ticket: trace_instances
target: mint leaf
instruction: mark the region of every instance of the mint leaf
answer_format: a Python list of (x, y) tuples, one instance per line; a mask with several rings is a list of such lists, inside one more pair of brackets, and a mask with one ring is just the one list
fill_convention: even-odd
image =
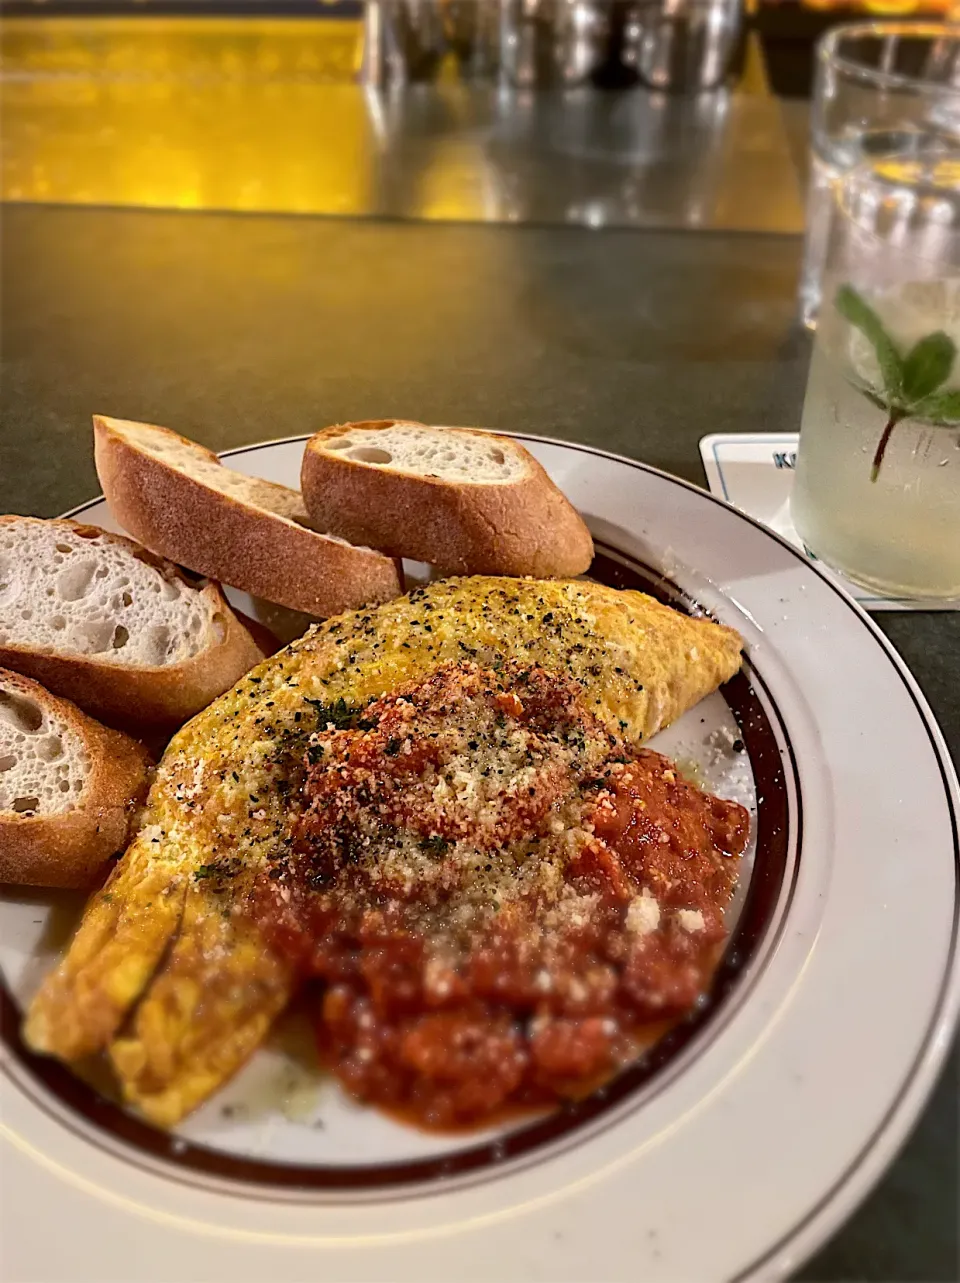
[(915, 403), (910, 413), (914, 416), (944, 426), (953, 426), (960, 425), (960, 391), (952, 390), (932, 394)]
[(944, 331), (936, 331), (920, 339), (908, 353), (903, 363), (902, 393), (906, 402), (914, 402), (928, 396), (941, 386), (950, 375), (957, 352), (956, 345)]
[(862, 332), (874, 348), (887, 395), (892, 400), (899, 398), (904, 378), (904, 364), (895, 344), (885, 330), (879, 317), (860, 294), (849, 283), (838, 287), (834, 301), (837, 311), (852, 325)]

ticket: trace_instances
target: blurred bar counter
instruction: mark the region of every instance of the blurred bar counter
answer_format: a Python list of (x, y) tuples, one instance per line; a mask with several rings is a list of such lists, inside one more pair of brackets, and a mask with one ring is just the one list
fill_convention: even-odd
[(803, 230), (801, 189), (789, 139), (806, 125), (804, 105), (779, 101), (769, 89), (759, 44), (749, 36), (738, 86), (685, 98), (639, 89), (612, 94), (585, 88), (562, 91), (506, 91), (441, 75), (439, 83), (378, 92), (357, 85), (360, 25), (344, 18), (144, 16), (6, 18), (0, 29), (0, 108), (3, 120), (2, 199), (11, 202), (209, 210), (522, 224), (679, 228), (795, 234)]

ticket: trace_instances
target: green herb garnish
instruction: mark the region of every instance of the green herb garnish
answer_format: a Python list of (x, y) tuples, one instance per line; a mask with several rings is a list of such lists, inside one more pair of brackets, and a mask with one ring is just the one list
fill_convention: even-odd
[(347, 703), (343, 697), (329, 703), (319, 699), (305, 697), (305, 702), (314, 707), (317, 712), (319, 725), (325, 729), (331, 725), (336, 729), (352, 729), (361, 710), (356, 706)]
[(226, 856), (199, 866), (194, 872), (194, 881), (230, 879), (236, 876), (240, 871), (241, 865), (238, 858)]
[(935, 331), (918, 340), (906, 354), (902, 354), (874, 310), (850, 284), (838, 287), (834, 302), (838, 313), (864, 335), (874, 349), (883, 382), (882, 390), (861, 388), (865, 395), (888, 416), (871, 465), (871, 482), (876, 482), (893, 428), (905, 417), (919, 417), (939, 427), (955, 427), (960, 420), (960, 391), (942, 390), (942, 386), (951, 375), (957, 351), (954, 341), (943, 331)]
[(423, 848), (430, 854), (436, 856), (441, 856), (446, 853), (450, 846), (449, 840), (440, 835), (430, 835), (423, 839)]

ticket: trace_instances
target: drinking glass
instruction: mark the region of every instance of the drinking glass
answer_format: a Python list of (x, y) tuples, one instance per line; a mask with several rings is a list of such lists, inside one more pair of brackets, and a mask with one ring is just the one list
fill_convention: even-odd
[(909, 598), (960, 598), (960, 161), (960, 147), (948, 155), (938, 148), (861, 161), (835, 186), (822, 305), (805, 398), (791, 507), (794, 523), (808, 551), (850, 579), (882, 595)]
[(800, 288), (801, 313), (806, 326), (815, 327), (821, 296), (821, 284), (837, 184), (860, 160), (913, 152), (926, 154), (941, 147), (948, 155), (960, 138), (960, 28), (932, 22), (857, 22), (836, 27), (822, 37), (817, 49), (816, 79), (811, 117), (811, 156), (806, 218), (806, 238)]

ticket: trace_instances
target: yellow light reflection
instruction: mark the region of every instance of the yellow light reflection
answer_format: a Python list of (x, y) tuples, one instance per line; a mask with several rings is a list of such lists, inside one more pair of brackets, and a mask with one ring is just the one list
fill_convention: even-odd
[[(384, 139), (378, 112), (353, 83), (361, 36), (360, 23), (329, 20), (141, 18), (12, 20), (0, 30), (4, 75), (2, 87), (3, 151), (0, 194), (6, 201), (356, 215), (378, 210), (380, 182), (400, 183), (405, 214), (430, 219), (474, 219), (492, 215), (484, 177), (477, 177), (477, 157), (448, 137), (435, 137), (386, 181), (381, 166)], [(454, 128), (458, 109), (445, 107), (447, 124)]]
[(880, 17), (901, 17), (913, 15), (935, 16), (948, 13), (956, 0), (861, 0), (857, 3), (851, 3), (851, 0), (801, 0), (801, 8), (826, 12), (843, 10)]
[[(360, 24), (327, 19), (142, 18), (11, 20), (0, 29), (4, 76), (0, 91), (3, 137), (0, 195), (10, 201), (361, 216), (381, 212), (434, 220), (522, 219), (533, 196), (491, 159), (489, 137), (498, 118), (496, 107), (483, 98), (480, 117), (469, 93), (443, 76), (433, 93), (361, 94), (352, 80), (360, 43)], [(737, 227), (743, 216), (742, 169), (721, 163), (728, 152), (768, 158), (779, 178), (764, 177), (762, 199), (778, 230), (799, 230), (801, 213), (779, 113), (771, 104), (761, 49), (752, 37), (738, 104), (729, 127), (720, 120), (703, 124), (717, 139), (703, 173), (687, 175), (697, 188), (695, 221)], [(627, 166), (612, 177), (615, 199), (624, 201), (631, 172)]]
[(367, 113), (351, 82), (358, 35), (358, 24), (330, 21), (146, 19), (11, 21), (2, 29), (3, 197), (8, 200), (246, 210), (346, 212), (368, 207), (371, 200)]

